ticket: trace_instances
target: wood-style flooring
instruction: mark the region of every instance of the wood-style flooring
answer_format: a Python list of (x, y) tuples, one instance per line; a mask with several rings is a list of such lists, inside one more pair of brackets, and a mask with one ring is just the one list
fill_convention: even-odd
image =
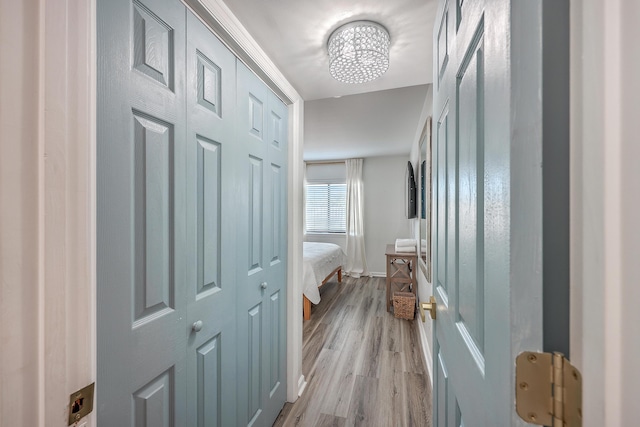
[(311, 320), (304, 323), (303, 334), (303, 373), (308, 383), (301, 397), (293, 404), (287, 402), (273, 426), (395, 426), (431, 426), (431, 387), (419, 342), (418, 329), (419, 316), (413, 321), (397, 319), (385, 309), (385, 278), (366, 278), (354, 279), (346, 276), (340, 285), (333, 279), (321, 288), (322, 301), (312, 309)]

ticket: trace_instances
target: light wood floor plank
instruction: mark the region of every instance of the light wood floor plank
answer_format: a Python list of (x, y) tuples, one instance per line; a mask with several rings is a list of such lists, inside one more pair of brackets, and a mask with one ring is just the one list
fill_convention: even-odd
[(319, 323), (317, 327), (315, 328), (313, 333), (303, 346), (303, 353), (308, 357), (304, 357), (302, 366), (303, 372), (312, 372), (314, 364), (315, 364), (322, 349), (324, 348), (329, 327), (323, 323)]
[(378, 377), (378, 367), (380, 360), (380, 353), (382, 341), (383, 329), (383, 317), (374, 317), (371, 322), (370, 326), (365, 330), (366, 338), (363, 346), (365, 351), (363, 353), (362, 367), (360, 373), (365, 376), (374, 377)]
[(352, 426), (373, 426), (378, 424), (376, 417), (377, 413), (376, 406), (378, 398), (379, 379), (365, 376), (357, 376), (355, 382), (354, 390), (349, 411), (349, 415), (347, 419), (347, 425)]
[(332, 373), (329, 387), (333, 391), (325, 401), (322, 408), (324, 412), (342, 417), (347, 417), (356, 377), (359, 367), (361, 358), (360, 355), (362, 347), (363, 335), (361, 331), (357, 330), (351, 330), (348, 335), (347, 342), (343, 351), (341, 351), (339, 360)]
[(382, 351), (381, 356), (381, 368), (380, 379), (381, 389), (378, 396), (377, 413), (376, 418), (381, 425), (390, 426), (395, 426), (406, 425), (407, 389), (405, 379), (403, 354), (399, 352)]
[(321, 414), (319, 419), (315, 426), (318, 427), (344, 427), (346, 424), (346, 420), (345, 418), (327, 414)]
[(420, 346), (417, 320), (409, 321), (395, 318), (385, 310), (385, 278), (355, 278), (345, 277), (342, 284), (330, 281), (321, 288), (322, 302), (312, 307), (311, 321), (306, 321), (303, 327), (303, 373), (308, 383), (304, 393), (293, 405), (287, 402), (273, 426), (380, 426), (431, 426), (431, 388)]
[(431, 405), (432, 399), (430, 383), (426, 374), (404, 373), (404, 380), (408, 391), (407, 396), (406, 414), (407, 426), (431, 426), (432, 422), (432, 410)]
[(409, 326), (408, 330), (404, 334), (406, 338), (406, 342), (404, 347), (405, 359), (407, 363), (406, 371), (419, 374), (426, 374), (426, 369), (420, 345), (420, 339), (416, 321), (408, 322)]

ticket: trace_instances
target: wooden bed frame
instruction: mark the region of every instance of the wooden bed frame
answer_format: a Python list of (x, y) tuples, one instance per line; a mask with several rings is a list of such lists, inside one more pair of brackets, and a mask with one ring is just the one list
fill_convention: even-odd
[[(304, 320), (310, 320), (311, 314), (311, 308), (312, 304), (310, 300), (303, 294), (303, 316)], [(338, 277), (338, 283), (342, 283), (342, 266), (339, 266), (331, 272), (322, 282), (318, 287), (320, 287), (326, 283), (333, 275), (337, 273)]]

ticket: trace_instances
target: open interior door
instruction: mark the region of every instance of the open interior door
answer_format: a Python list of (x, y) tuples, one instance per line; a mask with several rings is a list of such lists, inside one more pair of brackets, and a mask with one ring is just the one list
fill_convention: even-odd
[[(434, 418), (436, 426), (499, 426), (526, 425), (515, 412), (515, 358), (525, 350), (568, 352), (568, 203), (568, 2), (459, 0), (440, 0), (434, 28), (434, 259), (433, 290), (438, 311), (434, 329)], [(551, 57), (566, 47), (566, 57)], [(553, 45), (551, 35), (557, 36)]]

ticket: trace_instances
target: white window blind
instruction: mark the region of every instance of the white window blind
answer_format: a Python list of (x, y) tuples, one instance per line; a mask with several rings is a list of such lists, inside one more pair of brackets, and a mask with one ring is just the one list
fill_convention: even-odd
[(306, 231), (313, 233), (346, 233), (346, 184), (342, 183), (310, 183), (306, 185)]

